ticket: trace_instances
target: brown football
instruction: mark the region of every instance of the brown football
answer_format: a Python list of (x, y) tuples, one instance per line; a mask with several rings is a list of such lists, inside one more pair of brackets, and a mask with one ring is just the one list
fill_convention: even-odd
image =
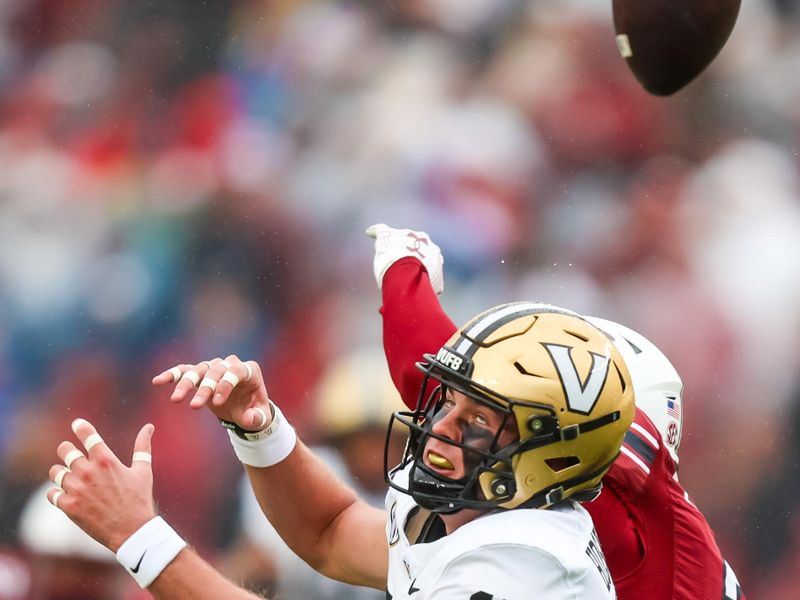
[(700, 74), (713, 60), (725, 44), (735, 24), (739, 11), (741, 0), (613, 0), (613, 13), (619, 51), (638, 80), (647, 91), (656, 95), (669, 95), (679, 90)]

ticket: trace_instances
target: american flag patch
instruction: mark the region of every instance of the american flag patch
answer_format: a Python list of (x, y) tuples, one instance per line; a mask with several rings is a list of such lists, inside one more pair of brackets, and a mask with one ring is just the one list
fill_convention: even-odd
[(681, 416), (680, 408), (680, 404), (674, 399), (667, 399), (667, 414), (677, 420), (680, 420), (680, 414)]

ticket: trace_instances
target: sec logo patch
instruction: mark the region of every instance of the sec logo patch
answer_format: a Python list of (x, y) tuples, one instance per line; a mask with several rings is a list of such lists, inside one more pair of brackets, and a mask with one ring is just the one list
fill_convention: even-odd
[(671, 446), (675, 446), (677, 441), (678, 429), (677, 423), (673, 421), (669, 423), (667, 431), (667, 443)]

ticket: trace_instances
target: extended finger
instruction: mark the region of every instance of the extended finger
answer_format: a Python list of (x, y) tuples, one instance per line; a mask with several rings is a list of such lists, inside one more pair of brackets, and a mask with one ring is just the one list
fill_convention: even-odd
[(258, 365), (253, 361), (246, 361), (241, 364), (245, 367), (246, 373), (244, 379), (245, 382), (249, 382), (252, 378), (254, 373), (258, 369)]
[(184, 371), (181, 378), (178, 382), (171, 396), (171, 400), (178, 402), (182, 401), (193, 394), (196, 388), (200, 383), (211, 365), (207, 362), (201, 362)]
[(196, 392), (190, 402), (190, 406), (197, 409), (202, 408), (212, 397), (217, 387), (219, 382), (226, 370), (226, 367), (222, 360), (215, 360), (210, 369), (208, 369), (203, 378), (199, 383)]
[(236, 355), (230, 355), (226, 357), (225, 362), (228, 362), (229, 368), (235, 365), (242, 365), (245, 369), (243, 378), (241, 375), (241, 371), (237, 369), (235, 373), (240, 377), (241, 381), (248, 382), (250, 381), (255, 373), (260, 373), (260, 368), (257, 362), (251, 360), (243, 361)]
[(74, 470), (76, 463), (80, 464), (82, 462), (87, 459), (83, 452), (76, 448), (76, 447), (71, 441), (64, 441), (57, 447), (57, 455), (66, 466), (68, 468)]
[(233, 365), (243, 362), (239, 357), (238, 355), (234, 354), (228, 354), (230, 355), (226, 356), (225, 361), (227, 364), (228, 368), (229, 368)]
[(49, 479), (58, 487), (63, 489), (63, 480), (67, 474), (71, 473), (71, 470), (63, 465), (59, 464), (52, 466), (49, 471)]
[(181, 378), (185, 372), (192, 368), (193, 365), (189, 364), (179, 364), (168, 369), (153, 377), (152, 382), (155, 385), (163, 385), (171, 383), (177, 383)]
[(64, 495), (64, 491), (59, 488), (50, 488), (47, 493), (47, 500), (57, 508), (63, 510), (63, 508), (59, 506), (59, 502), (60, 498)]
[(139, 470), (143, 469), (152, 474), (152, 437), (155, 429), (154, 424), (148, 423), (141, 428), (137, 435), (134, 445), (134, 451), (132, 457), (131, 468)]
[(243, 381), (248, 377), (248, 368), (241, 362), (235, 362), (231, 361), (229, 356), (227, 360), (232, 363), (230, 368), (226, 370), (220, 379), (214, 394), (212, 402), (215, 406), (220, 406), (225, 403), (234, 389)]
[(220, 358), (216, 358), (205, 362), (209, 367), (205, 374), (198, 384), (197, 390), (188, 405), (194, 408), (201, 408), (206, 405), (213, 395), (221, 378), (230, 364), (227, 360), (223, 360)]
[(218, 362), (223, 365), (226, 369), (230, 368), (232, 363), (227, 359), (233, 357), (235, 358), (235, 355), (229, 355), (229, 357), (225, 359), (215, 359), (215, 362)]
[(82, 444), (85, 449), (88, 456), (99, 455), (107, 452), (111, 452), (100, 435), (92, 424), (83, 418), (79, 418), (72, 421), (71, 428)]

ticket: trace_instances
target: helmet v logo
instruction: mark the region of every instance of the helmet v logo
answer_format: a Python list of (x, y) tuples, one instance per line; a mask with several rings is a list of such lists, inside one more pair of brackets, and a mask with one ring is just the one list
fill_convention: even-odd
[(571, 355), (572, 347), (555, 344), (543, 344), (550, 355), (556, 368), (564, 391), (568, 409), (582, 414), (589, 414), (596, 403), (604, 386), (609, 370), (609, 357), (590, 352), (592, 359), (591, 367), (585, 381), (581, 380)]

